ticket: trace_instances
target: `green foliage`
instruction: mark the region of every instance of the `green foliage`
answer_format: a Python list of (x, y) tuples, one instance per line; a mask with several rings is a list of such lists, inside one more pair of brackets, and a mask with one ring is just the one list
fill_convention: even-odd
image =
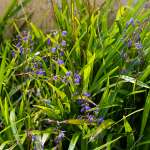
[[(107, 148), (108, 150), (115, 149), (149, 149), (150, 138), (149, 121), (150, 80), (149, 76), (150, 56), (149, 40), (150, 36), (149, 27), (149, 11), (143, 7), (144, 0), (139, 1), (133, 6), (133, 1), (129, 0), (127, 6), (120, 5), (114, 18), (110, 21), (109, 19), (114, 9), (115, 1), (109, 0), (104, 2), (101, 8), (90, 9), (90, 1), (83, 1), (77, 0), (73, 1), (62, 0), (60, 9), (54, 0), (52, 1), (58, 30), (45, 34), (32, 23), (28, 23), (28, 31), (20, 31), (15, 22), (13, 24), (18, 34), (8, 41), (4, 40), (1, 45), (0, 54), (0, 149), (39, 149), (37, 150), (47, 149), (92, 150), (90, 149), (98, 150)], [(13, 1), (5, 16), (3, 17), (1, 25), (3, 26), (20, 8), (16, 6), (16, 1)], [(7, 17), (9, 12), (11, 17)], [(0, 30), (1, 34), (5, 31)], [(125, 7), (129, 11), (124, 10)]]

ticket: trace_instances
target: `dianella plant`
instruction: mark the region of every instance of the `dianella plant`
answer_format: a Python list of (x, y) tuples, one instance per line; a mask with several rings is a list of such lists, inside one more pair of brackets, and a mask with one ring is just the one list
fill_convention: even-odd
[(118, 3), (118, 10), (114, 9), (115, 0), (107, 0), (102, 3), (101, 7), (91, 6), (90, 1), (78, 0), (62, 0), (59, 5), (53, 0), (52, 2), (57, 27), (52, 32), (45, 34), (31, 22), (28, 22), (28, 29), (25, 31), (20, 31), (14, 21), (14, 25), (17, 33), (12, 40), (2, 43), (0, 57), (0, 123), (0, 149), (29, 149), (46, 150), (50, 149), (57, 150), (102, 150), (100, 149), (117, 150), (138, 150), (142, 149), (147, 150), (150, 148), (149, 112), (150, 108), (150, 42), (149, 17), (148, 4), (146, 0), (140, 0), (135, 3), (133, 0), (128, 0), (127, 4)]

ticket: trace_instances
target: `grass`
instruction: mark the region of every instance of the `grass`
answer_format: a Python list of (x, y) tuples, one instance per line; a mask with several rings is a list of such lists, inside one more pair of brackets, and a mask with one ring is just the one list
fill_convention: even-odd
[(120, 6), (116, 14), (116, 18), (110, 24), (108, 19), (114, 8), (115, 1), (109, 0), (104, 2), (101, 8), (89, 9), (90, 5), (84, 1), (76, 0), (69, 3), (63, 0), (61, 10), (53, 0), (52, 2), (58, 30), (45, 34), (31, 22), (27, 21), (28, 31), (23, 31), (18, 28), (14, 21), (13, 24), (16, 31), (13, 38), (8, 40), (4, 39), (1, 43), (0, 58), (0, 136), (0, 149), (36, 149), (41, 150), (52, 149), (87, 150), (114, 149), (118, 150), (129, 149), (141, 149), (148, 150), (150, 142), (149, 138), (149, 108), (150, 96), (149, 91), (150, 87), (149, 68), (150, 62), (149, 35), (149, 11), (142, 6), (147, 0), (139, 0), (133, 8), (132, 0), (128, 0), (128, 6)]

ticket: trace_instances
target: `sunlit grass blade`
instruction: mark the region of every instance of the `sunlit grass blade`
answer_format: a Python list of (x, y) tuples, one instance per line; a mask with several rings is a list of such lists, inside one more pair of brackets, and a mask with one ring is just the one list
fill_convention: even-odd
[(143, 110), (142, 120), (140, 132), (141, 137), (142, 136), (144, 132), (146, 125), (146, 124), (148, 120), (150, 108), (150, 92), (149, 92), (145, 102), (144, 111)]
[(16, 120), (15, 109), (13, 109), (10, 113), (10, 122), (12, 131), (17, 143), (18, 143), (18, 147), (19, 146), (21, 150), (23, 150), (23, 148), (20, 142), (21, 142), (17, 129), (17, 127), (15, 121)]
[(108, 147), (106, 146), (116, 142), (123, 137), (121, 136), (119, 136), (119, 137), (111, 141), (110, 141), (103, 145), (99, 147), (94, 149), (95, 150), (100, 150), (106, 148), (104, 147)]
[(128, 149), (133, 146), (134, 142), (134, 136), (133, 131), (130, 125), (125, 116), (123, 117), (124, 119), (124, 123), (125, 131), (128, 135), (127, 136), (127, 145)]
[(90, 142), (94, 141), (94, 140), (100, 133), (106, 129), (110, 128), (111, 126), (114, 122), (113, 120), (109, 119), (108, 120), (104, 120), (99, 126), (99, 127), (94, 130), (90, 133), (84, 136), (86, 137), (83, 138), (91, 138), (89, 140)]
[(77, 142), (79, 138), (80, 134), (81, 133), (75, 133), (75, 135), (74, 133), (70, 142), (68, 150), (74, 150)]
[(95, 54), (94, 54), (91, 56), (90, 54), (86, 54), (89, 55), (87, 57), (89, 58), (88, 63), (83, 69), (84, 69), (83, 72), (84, 72), (83, 83), (83, 91), (88, 91), (89, 82), (91, 77), (92, 77), (92, 72), (95, 58)]

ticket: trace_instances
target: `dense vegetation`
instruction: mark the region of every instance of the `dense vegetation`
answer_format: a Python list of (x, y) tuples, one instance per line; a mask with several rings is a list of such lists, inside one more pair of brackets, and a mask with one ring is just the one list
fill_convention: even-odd
[[(128, 5), (124, 6), (120, 5), (117, 11), (114, 19), (110, 19), (114, 8), (114, 4), (115, 0), (106, 0), (100, 8), (91, 8), (89, 4), (85, 1), (79, 0), (69, 2), (62, 0), (62, 8), (60, 8), (52, 1), (57, 25), (57, 29), (49, 33), (45, 34), (27, 19), (26, 24), (27, 30), (18, 27), (13, 16), (30, 0), (25, 0), (22, 4), (16, 7), (16, 1), (13, 0), (12, 4), (0, 22), (0, 36), (1, 40), (0, 51), (0, 144), (0, 150), (6, 149), (10, 150), (15, 149), (28, 150), (32, 149), (41, 150), (57, 149), (80, 150), (98, 150), (102, 149), (113, 150), (135, 150), (150, 150), (150, 136), (149, 120), (150, 100), (150, 22), (149, 17), (150, 13), (145, 4), (146, 0), (139, 0), (134, 6), (132, 0), (128, 0)], [(4, 39), (5, 27), (11, 22), (15, 29), (13, 38), (8, 40)]]

